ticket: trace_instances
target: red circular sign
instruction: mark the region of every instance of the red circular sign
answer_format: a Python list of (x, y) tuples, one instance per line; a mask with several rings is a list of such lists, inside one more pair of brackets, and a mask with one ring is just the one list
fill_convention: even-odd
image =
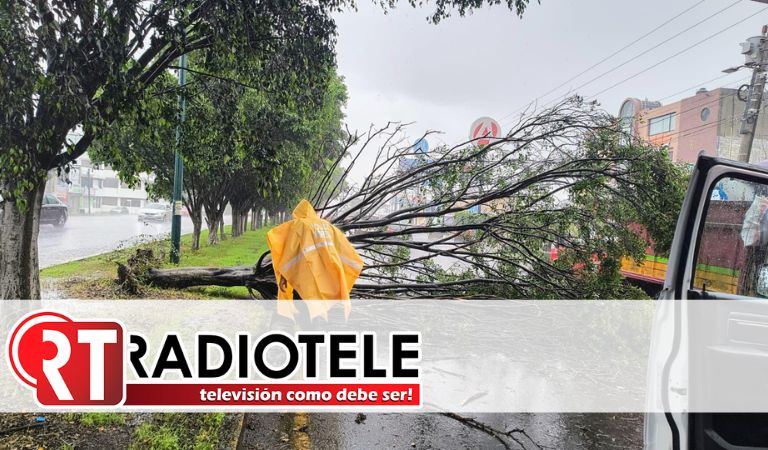
[(501, 134), (501, 128), (497, 121), (488, 117), (481, 117), (473, 122), (470, 128), (469, 138), (480, 146), (489, 145), (494, 138), (499, 138)]

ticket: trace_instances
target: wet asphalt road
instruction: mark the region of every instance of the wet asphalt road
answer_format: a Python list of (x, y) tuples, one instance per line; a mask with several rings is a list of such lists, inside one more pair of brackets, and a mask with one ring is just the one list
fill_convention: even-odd
[(364, 416), (353, 414), (252, 414), (246, 415), (238, 450), (275, 450), (337, 449), (341, 450), (364, 449), (533, 449), (642, 449), (643, 417), (639, 414), (482, 414), (466, 415), (483, 424), (500, 431), (519, 430), (512, 433), (510, 437), (502, 437), (504, 443), (485, 432), (467, 425), (453, 418), (438, 414), (368, 414)]
[[(70, 216), (66, 224), (61, 228), (56, 228), (50, 225), (41, 225), (38, 240), (40, 263), (41, 268), (90, 256), (110, 251), (146, 238), (156, 238), (170, 234), (171, 222), (145, 222), (139, 221), (137, 215), (96, 215), (94, 216)], [(188, 233), (192, 231), (192, 224), (190, 218), (182, 216), (182, 233)]]

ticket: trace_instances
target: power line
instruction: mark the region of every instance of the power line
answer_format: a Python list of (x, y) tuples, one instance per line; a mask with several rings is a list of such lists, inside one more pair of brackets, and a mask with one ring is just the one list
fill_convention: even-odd
[(643, 35), (622, 47), (581, 72), (575, 75), (554, 88), (551, 89), (544, 94), (539, 96), (536, 100), (540, 99), (546, 96), (586, 73), (625, 50), (643, 39), (647, 37), (683, 15), (706, 1), (707, 0), (701, 0), (664, 22)]
[(730, 76), (732, 74), (722, 74), (722, 75), (698, 84), (680, 90), (676, 92), (660, 98), (656, 101), (662, 101), (676, 96), (683, 93), (690, 92), (690, 90), (704, 86), (708, 84), (726, 77)]
[(645, 55), (698, 26), (722, 13), (723, 12), (744, 0), (736, 0), (736, 1), (701, 20), (672, 36), (664, 40), (616, 66), (606, 71), (575, 88), (574, 91), (576, 91), (591, 84), (596, 81)]
[[(706, 85), (714, 81), (730, 76), (731, 74), (724, 74), (719, 76), (698, 84), (690, 86), (660, 98), (657, 101), (665, 100), (699, 87)], [(680, 111), (680, 114), (717, 102), (721, 98), (736, 95), (735, 94), (727, 94), (712, 101), (697, 105), (697, 106), (687, 110)], [(745, 82), (752, 77), (747, 77), (745, 78), (741, 78), (737, 80), (718, 87), (719, 88), (723, 88)], [(510, 125), (508, 123), (502, 125)]]
[[(682, 110), (678, 113), (681, 115), (688, 112), (701, 108), (705, 106), (713, 104), (719, 101), (724, 98), (731, 97), (737, 95), (738, 91), (733, 93), (723, 95), (712, 100), (704, 103), (699, 104), (691, 108), (684, 110)], [(725, 88), (729, 86), (733, 86), (743, 82), (750, 79), (752, 77), (747, 77), (732, 82), (724, 85), (718, 88), (719, 89)], [(647, 111), (653, 111), (651, 109)]]
[(743, 22), (755, 16), (768, 10), (768, 6), (746, 17), (727, 27), (716, 32), (674, 54), (669, 56), (654, 64), (608, 87), (586, 98), (588, 99), (592, 99), (603, 93), (608, 91), (649, 71), (670, 60), (675, 58), (688, 51), (729, 30), (739, 25)]
[[(588, 68), (538, 97), (532, 103), (534, 103), (596, 67), (638, 42), (647, 37), (696, 7), (707, 0), (701, 0), (638, 38), (606, 57), (602, 59)], [(588, 85), (634, 60), (646, 54), (671, 40), (676, 38), (699, 25), (741, 2), (743, 0), (736, 0), (735, 2), (721, 9), (691, 26), (619, 65), (605, 72), (574, 89), (577, 90)], [(503, 120), (517, 113), (525, 107), (524, 106), (501, 118)], [(566, 94), (544, 104), (546, 106), (566, 96)]]

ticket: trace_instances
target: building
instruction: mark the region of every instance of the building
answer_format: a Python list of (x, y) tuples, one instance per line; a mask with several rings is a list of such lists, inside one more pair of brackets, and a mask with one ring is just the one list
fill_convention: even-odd
[(57, 175), (55, 171), (51, 173), (45, 190), (52, 193), (69, 207), (70, 214), (92, 214), (107, 213), (119, 206), (128, 208), (129, 212), (134, 213), (146, 204), (148, 197), (146, 186), (151, 180), (151, 176), (141, 176), (141, 181), (137, 186), (131, 187), (119, 179), (117, 172), (106, 166), (93, 164), (87, 153), (77, 159), (77, 164), (73, 164), (68, 174)]
[[(679, 162), (694, 163), (700, 153), (731, 159), (737, 159), (742, 135), (739, 133), (745, 102), (739, 100), (738, 89), (719, 88), (712, 90), (700, 89), (692, 96), (664, 105), (660, 102), (628, 98), (622, 103), (619, 113), (625, 131), (658, 146), (665, 146), (672, 159)], [(751, 162), (758, 162), (768, 159), (768, 114), (764, 109), (760, 115), (751, 155)]]

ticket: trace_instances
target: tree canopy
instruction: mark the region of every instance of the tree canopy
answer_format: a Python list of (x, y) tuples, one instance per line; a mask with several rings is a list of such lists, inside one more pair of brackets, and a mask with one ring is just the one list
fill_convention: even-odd
[[(207, 49), (216, 61), (206, 61), (215, 69), (217, 61), (228, 68), (234, 67), (240, 78), (267, 91), (274, 88), (275, 76), (265, 80), (249, 75), (253, 69), (284, 75), (298, 85), (333, 65), (336, 26), (331, 14), (354, 5), (351, 0), (312, 1), (290, 0), (281, 2), (224, 0), (53, 0), (31, 1), (4, 1), (0, 6), (0, 68), (4, 75), (0, 80), (0, 187), (4, 213), (0, 227), (4, 238), (0, 238), (0, 298), (37, 298), (39, 293), (36, 243), (45, 178), (50, 170), (67, 170), (70, 163), (87, 151), (92, 142), (122, 116), (143, 108), (142, 99), (147, 89), (171, 67), (180, 55)], [(434, 23), (456, 11), (462, 15), (485, 4), (499, 4), (500, 0), (436, 0), (431, 19)], [(507, 6), (520, 14), (525, 8), (527, 0), (509, 0)], [(83, 136), (75, 143), (69, 142), (67, 136), (77, 129)], [(395, 0), (379, 2), (384, 9), (397, 5)], [(409, 1), (412, 6), (421, 6), (423, 2)], [(248, 65), (253, 60), (260, 61), (258, 66)]]

